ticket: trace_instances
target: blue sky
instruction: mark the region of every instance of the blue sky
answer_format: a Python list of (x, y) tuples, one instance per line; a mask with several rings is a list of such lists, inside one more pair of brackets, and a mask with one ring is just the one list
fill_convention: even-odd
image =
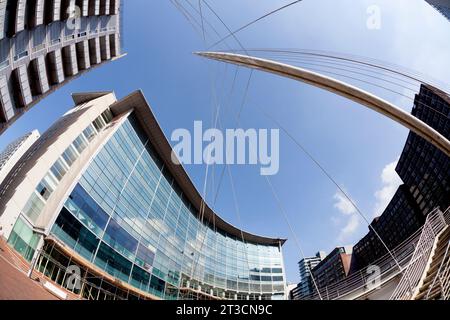
[[(239, 68), (232, 94), (230, 88), (237, 68), (203, 60), (191, 53), (205, 48), (202, 39), (168, 0), (125, 0), (124, 15), (124, 48), (128, 56), (93, 71), (67, 85), (41, 102), (18, 121), (0, 137), (0, 148), (19, 136), (36, 128), (42, 132), (73, 105), (70, 94), (74, 92), (114, 90), (119, 98), (137, 89), (142, 89), (167, 136), (176, 128), (192, 129), (196, 119), (210, 126), (214, 107), (211, 82), (216, 83), (217, 100), (226, 108), (221, 122), (228, 128), (236, 127), (234, 116), (240, 107), (249, 71)], [(385, 206), (399, 182), (393, 170), (409, 131), (373, 112), (332, 94), (303, 84), (259, 72), (254, 72), (241, 120), (242, 128), (275, 128), (259, 111), (260, 107), (273, 115), (326, 167), (370, 219)], [(450, 23), (422, 0), (306, 0), (253, 26), (236, 35), (246, 48), (297, 48), (332, 51), (379, 59), (407, 67), (450, 83)], [(311, 255), (320, 250), (329, 252), (334, 246), (353, 244), (367, 232), (367, 226), (337, 192), (336, 188), (283, 133), (280, 142), (280, 173), (271, 179), (282, 201), (290, 223), (306, 254)], [(240, 220), (236, 212), (229, 180), (225, 177), (215, 208), (219, 215), (231, 223), (252, 233), (289, 238), (284, 248), (288, 282), (298, 282), (297, 262), (301, 255), (268, 187), (259, 173), (259, 167), (231, 166), (239, 205)], [(256, 0), (207, 0), (232, 30), (290, 1)], [(381, 8), (381, 30), (369, 30), (366, 25), (368, 7), (374, 4)], [(205, 166), (189, 164), (186, 169), (199, 190), (203, 190)], [(413, 107), (410, 101), (380, 92), (386, 98), (409, 110)], [(226, 31), (212, 14), (204, 8), (206, 18), (225, 36)], [(222, 167), (211, 169), (210, 182), (216, 184)], [(207, 192), (208, 201), (212, 206), (214, 194)], [(230, 38), (229, 46), (240, 49)], [(198, 5), (197, 1), (191, 0), (192, 5)]]

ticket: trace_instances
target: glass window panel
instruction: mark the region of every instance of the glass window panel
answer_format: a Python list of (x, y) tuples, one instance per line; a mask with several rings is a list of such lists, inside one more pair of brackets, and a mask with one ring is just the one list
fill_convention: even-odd
[(73, 249), (87, 259), (91, 261), (99, 243), (99, 239), (80, 222), (65, 208), (63, 208), (54, 225), (51, 232), (57, 236)]
[(136, 252), (138, 243), (136, 239), (134, 238), (118, 224), (115, 220), (111, 219), (105, 233), (104, 240), (119, 252), (129, 257), (129, 258), (133, 258), (133, 256)]
[(83, 133), (86, 138), (88, 142), (91, 142), (95, 137), (97, 133), (92, 125), (89, 125), (83, 132)]
[(36, 190), (45, 200), (49, 200), (48, 199), (54, 190), (56, 189), (58, 182), (53, 176), (51, 173), (48, 173), (39, 184)]
[(84, 150), (85, 150), (88, 144), (84, 135), (81, 135), (77, 137), (73, 143), (74, 146), (80, 155)]
[(78, 156), (78, 154), (74, 146), (72, 145), (68, 147), (62, 155), (62, 156), (66, 163), (70, 166), (77, 160)]
[(61, 159), (58, 159), (52, 167), (51, 167), (50, 171), (52, 172), (56, 179), (60, 181), (64, 176), (67, 172), (67, 168), (66, 166)]
[(33, 193), (23, 209), (23, 212), (31, 221), (36, 222), (36, 221), (40, 215), (45, 205), (45, 203), (41, 196), (39, 195), (35, 192), (33, 192)]

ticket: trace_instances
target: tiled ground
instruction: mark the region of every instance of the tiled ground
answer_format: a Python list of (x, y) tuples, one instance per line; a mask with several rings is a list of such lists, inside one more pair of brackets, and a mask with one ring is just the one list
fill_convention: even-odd
[(42, 287), (42, 284), (28, 278), (25, 273), (27, 267), (25, 263), (13, 255), (10, 250), (2, 239), (0, 239), (0, 300), (57, 300), (57, 298)]

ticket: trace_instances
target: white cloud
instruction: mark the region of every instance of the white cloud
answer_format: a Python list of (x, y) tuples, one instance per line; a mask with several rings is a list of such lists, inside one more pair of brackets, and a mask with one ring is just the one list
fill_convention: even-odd
[(339, 210), (342, 214), (347, 215), (348, 215), (352, 214), (356, 212), (356, 210), (354, 206), (349, 199), (347, 199), (343, 193), (339, 191), (334, 195), (334, 199), (336, 200), (334, 207)]
[(352, 214), (349, 218), (345, 226), (342, 228), (338, 237), (339, 242), (342, 243), (347, 240), (351, 236), (358, 230), (361, 221), (359, 216), (356, 214)]
[(381, 215), (391, 200), (398, 188), (402, 183), (402, 182), (395, 170), (398, 162), (398, 158), (397, 160), (385, 166), (381, 174), (382, 188), (376, 191), (375, 194), (376, 202), (374, 208), (374, 217)]
[(334, 203), (334, 207), (341, 213), (342, 217), (338, 218), (334, 218), (334, 222), (341, 220), (345, 217), (345, 224), (341, 228), (338, 237), (337, 241), (341, 243), (348, 240), (358, 229), (360, 225), (361, 220), (357, 213), (355, 206), (351, 203), (355, 200), (350, 201), (340, 190), (333, 197), (336, 202)]

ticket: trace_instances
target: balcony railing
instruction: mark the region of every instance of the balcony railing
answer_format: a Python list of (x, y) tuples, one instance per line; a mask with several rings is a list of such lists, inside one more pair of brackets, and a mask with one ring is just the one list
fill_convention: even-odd
[(9, 60), (4, 60), (6, 61), (0, 62), (0, 70), (1, 70), (8, 67), (10, 64)]
[(46, 43), (42, 43), (42, 44), (36, 46), (32, 48), (32, 53), (35, 53), (40, 51), (46, 48)]
[[(434, 279), (427, 293), (426, 299), (428, 300), (434, 289), (438, 285), (440, 286), (441, 296), (441, 300), (450, 300), (450, 242), (449, 240), (441, 263)], [(450, 225), (450, 208), (444, 215), (445, 222), (446, 220), (447, 225)]]
[(425, 223), (422, 229), (421, 235), (412, 258), (403, 274), (401, 279), (390, 299), (393, 300), (409, 300), (413, 298), (415, 294), (428, 265), (428, 263), (437, 239), (442, 230), (447, 226), (443, 213), (438, 208), (428, 215)]
[[(445, 300), (450, 300), (450, 255), (450, 250), (449, 250), (446, 257), (447, 262), (446, 262), (445, 266), (440, 274), (440, 279), (442, 287), (442, 299)], [(448, 248), (446, 249), (450, 249), (450, 243), (449, 241)]]
[(70, 41), (74, 39), (75, 39), (75, 34), (73, 34), (71, 35), (65, 36), (64, 41)]
[(14, 56), (14, 61), (17, 61), (27, 56), (28, 56), (28, 50), (25, 50)]
[[(381, 284), (386, 282), (404, 272), (410, 263), (416, 250), (416, 247), (420, 240), (422, 234), (425, 226), (418, 230), (402, 243), (391, 251), (392, 255), (388, 253), (371, 264), (380, 268), (380, 274), (377, 278), (373, 279), (373, 275), (367, 273), (367, 267), (350, 275), (344, 279), (328, 286), (319, 288), (320, 295), (314, 287), (314, 293), (310, 296), (304, 298), (307, 300), (317, 300), (321, 299), (330, 300), (334, 300), (361, 296), (371, 291), (371, 286), (368, 285), (370, 276), (370, 282), (374, 281)], [(440, 211), (435, 211), (430, 213), (428, 221), (435, 233), (444, 228), (446, 224)], [(394, 256), (395, 260), (391, 257)]]
[(50, 46), (58, 44), (61, 42), (61, 39), (59, 38), (55, 39), (54, 39), (50, 41)]

